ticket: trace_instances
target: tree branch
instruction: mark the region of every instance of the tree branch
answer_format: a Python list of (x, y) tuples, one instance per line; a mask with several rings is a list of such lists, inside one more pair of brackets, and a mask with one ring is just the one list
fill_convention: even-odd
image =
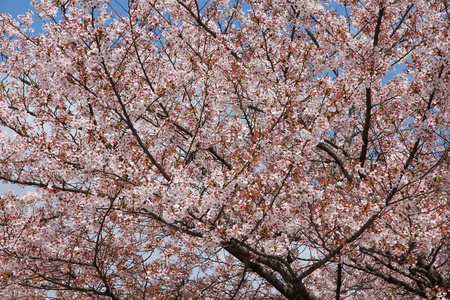
[(339, 167), (348, 181), (351, 182), (353, 181), (353, 177), (352, 176), (347, 170), (344, 165), (343, 160), (339, 155), (334, 152), (329, 146), (324, 143), (320, 143), (316, 146), (320, 149), (323, 150), (332, 157)]
[(385, 8), (383, 6), (379, 11), (379, 13), (377, 19), (377, 25), (376, 23), (374, 38), (373, 43), (373, 47), (376, 47), (378, 43), (379, 39), (379, 35), (381, 31), (381, 28), (382, 20)]
[(223, 243), (223, 248), (239, 260), (246, 266), (263, 278), (273, 286), (283, 295), (288, 299), (297, 300), (318, 300), (318, 298), (306, 289), (306, 287), (300, 281), (293, 283), (293, 285), (284, 282), (279, 279), (275, 273), (275, 272), (266, 266), (251, 259), (252, 255), (248, 249), (240, 245), (237, 242), (232, 241)]
[(147, 147), (142, 140), (139, 134), (135, 128), (131, 119), (127, 112), (125, 105), (122, 100), (122, 97), (117, 89), (116, 84), (110, 74), (104, 62), (101, 63), (101, 64), (107, 76), (112, 88), (115, 95), (120, 105), (125, 118), (125, 120), (133, 135), (136, 139), (138, 143), (152, 163), (169, 183), (171, 181), (171, 177), (165, 170), (156, 160), (153, 156), (149, 151)]
[(340, 300), (341, 289), (342, 283), (342, 264), (340, 263), (338, 263), (337, 275), (336, 290), (336, 300)]
[(371, 104), (372, 93), (371, 88), (366, 88), (366, 104), (365, 119), (364, 126), (362, 134), (362, 138), (363, 144), (361, 151), (359, 161), (362, 168), (366, 159), (368, 148), (369, 138), (368, 140), (371, 117), (372, 102)]

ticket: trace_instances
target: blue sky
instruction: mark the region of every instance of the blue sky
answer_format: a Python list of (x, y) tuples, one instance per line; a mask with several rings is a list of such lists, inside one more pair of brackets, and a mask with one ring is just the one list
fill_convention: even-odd
[(12, 0), (14, 1), (8, 0), (0, 0), (0, 13), (8, 13), (12, 15), (13, 17), (17, 17), (18, 14), (22, 14), (26, 13), (29, 8), (30, 10), (30, 4), (31, 0)]

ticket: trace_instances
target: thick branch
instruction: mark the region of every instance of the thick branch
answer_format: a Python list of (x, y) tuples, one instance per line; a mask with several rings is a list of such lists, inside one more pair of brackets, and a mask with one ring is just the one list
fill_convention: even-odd
[(379, 12), (377, 20), (377, 25), (376, 23), (374, 38), (373, 43), (373, 47), (377, 46), (379, 39), (379, 35), (381, 31), (380, 28), (381, 28), (382, 20), (385, 8), (384, 7), (380, 9)]
[(246, 266), (263, 278), (279, 291), (283, 295), (288, 299), (305, 300), (317, 300), (319, 299), (307, 290), (303, 283), (297, 281), (294, 286), (284, 282), (279, 279), (274, 271), (260, 263), (257, 262), (251, 259), (252, 256), (249, 250), (235, 242), (229, 242), (223, 244), (224, 249), (235, 257), (240, 261)]
[(337, 275), (336, 292), (336, 300), (340, 300), (341, 289), (342, 283), (342, 264), (340, 263), (338, 264)]
[(317, 48), (320, 48), (320, 46), (317, 40), (314, 36), (310, 30), (306, 29), (305, 29), (307, 33), (310, 37)]
[(230, 165), (220, 154), (217, 153), (217, 152), (213, 147), (210, 147), (206, 149), (218, 160), (230, 170), (232, 169), (231, 163)]
[(417, 259), (417, 266), (418, 266), (417, 270), (425, 275), (429, 281), (433, 286), (437, 285), (446, 288), (448, 288), (447, 284), (445, 283), (443, 278), (435, 268), (421, 255), (419, 255)]
[(320, 143), (316, 146), (320, 149), (323, 150), (333, 158), (338, 165), (342, 172), (349, 182), (352, 182), (353, 180), (352, 176), (351, 175), (344, 166), (342, 158), (337, 154), (327, 145), (323, 143)]
[(371, 104), (372, 93), (371, 88), (366, 88), (366, 106), (365, 119), (364, 126), (362, 134), (362, 138), (363, 144), (361, 151), (359, 161), (362, 168), (366, 159), (368, 149), (369, 137), (368, 139), (371, 117), (372, 102)]

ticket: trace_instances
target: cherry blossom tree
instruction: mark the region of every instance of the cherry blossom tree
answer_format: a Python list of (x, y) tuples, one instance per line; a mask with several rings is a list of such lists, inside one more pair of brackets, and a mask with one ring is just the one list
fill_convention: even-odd
[[(10, 192), (0, 198), (0, 299), (11, 299), (291, 299), (443, 299), (450, 296), (450, 104), (449, 3), (444, 0), (369, 0), (365, 1), (221, 0), (131, 0), (119, 3), (100, 0), (34, 0), (35, 11), (15, 18), (0, 15), (1, 84), (0, 89), (0, 179), (6, 182), (35, 188), (21, 197)], [(33, 19), (43, 19), (43, 34), (32, 33)]]

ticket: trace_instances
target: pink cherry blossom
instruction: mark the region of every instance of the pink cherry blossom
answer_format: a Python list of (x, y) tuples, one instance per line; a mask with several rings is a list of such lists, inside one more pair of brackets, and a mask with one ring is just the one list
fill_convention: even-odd
[[(36, 11), (18, 18), (0, 14), (0, 129), (0, 180), (34, 188), (22, 196), (9, 192), (0, 197), (0, 299), (15, 299), (225, 299), (443, 299), (450, 296), (450, 164), (449, 155), (450, 129), (449, 5), (444, 1), (253, 1), (140, 0), (116, 3), (103, 0), (32, 1)], [(43, 19), (43, 34), (34, 35), (31, 27), (34, 16)]]

